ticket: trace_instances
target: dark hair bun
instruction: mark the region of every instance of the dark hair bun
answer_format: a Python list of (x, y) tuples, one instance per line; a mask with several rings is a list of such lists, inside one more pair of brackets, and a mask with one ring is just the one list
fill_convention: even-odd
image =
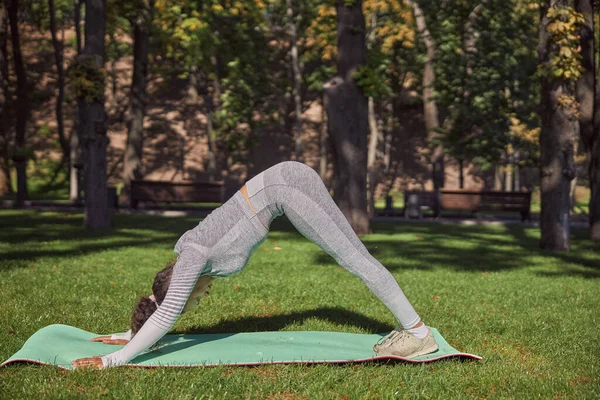
[(157, 309), (156, 303), (152, 301), (149, 297), (145, 296), (140, 299), (136, 305), (133, 313), (131, 319), (131, 328), (132, 336), (136, 334), (150, 317)]

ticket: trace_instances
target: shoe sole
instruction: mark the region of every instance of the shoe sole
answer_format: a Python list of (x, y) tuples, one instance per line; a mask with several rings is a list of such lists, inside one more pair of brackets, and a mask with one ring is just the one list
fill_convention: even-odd
[(396, 354), (393, 352), (389, 354), (379, 354), (376, 352), (377, 356), (388, 356), (390, 355), (405, 358), (412, 358), (423, 355), (429, 354), (439, 349), (439, 347), (436, 342), (434, 344), (428, 347), (406, 356), (402, 355)]
[(436, 344), (433, 345), (408, 356), (405, 356), (405, 358), (412, 358), (423, 355), (429, 354), (438, 350), (439, 348), (440, 347)]

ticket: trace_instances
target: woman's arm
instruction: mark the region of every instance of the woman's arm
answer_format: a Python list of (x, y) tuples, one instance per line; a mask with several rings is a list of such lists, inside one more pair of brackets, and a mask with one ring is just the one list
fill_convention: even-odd
[[(158, 308), (125, 347), (105, 356), (78, 360), (74, 361), (74, 366), (94, 366), (99, 367), (99, 358), (103, 367), (112, 367), (125, 364), (142, 352), (152, 346), (168, 332), (178, 318), (206, 263), (207, 257), (193, 248), (183, 249), (173, 269), (173, 273), (168, 291), (164, 300)], [(92, 359), (96, 361), (86, 361)]]

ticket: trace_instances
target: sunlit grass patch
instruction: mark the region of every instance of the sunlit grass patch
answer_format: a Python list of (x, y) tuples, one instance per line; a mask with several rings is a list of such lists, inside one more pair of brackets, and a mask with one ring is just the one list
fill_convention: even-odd
[[(585, 239), (585, 231), (573, 231), (573, 250), (569, 253), (547, 253), (538, 249), (539, 230), (520, 226), (467, 226), (420, 223), (374, 223), (374, 234), (362, 238), (368, 250), (390, 270), (427, 324), (434, 326), (457, 348), (484, 356), (481, 362), (446, 361), (422, 366), (399, 364), (369, 364), (353, 366), (265, 366), (257, 368), (220, 367), (180, 370), (116, 368), (111, 370), (63, 372), (51, 367), (17, 365), (0, 369), (0, 392), (5, 398), (80, 397), (155, 398), (215, 397), (220, 398), (341, 398), (433, 397), (437, 398), (492, 397), (542, 397), (597, 398), (600, 394), (597, 323), (600, 312), (600, 247)], [(0, 216), (0, 358), (7, 359), (37, 330), (52, 323), (68, 324), (99, 333), (126, 331), (132, 306), (138, 297), (149, 292), (154, 273), (174, 256), (172, 249), (179, 236), (199, 222), (194, 218), (168, 218), (133, 215), (116, 215), (113, 229), (97, 232), (85, 231), (80, 214), (1, 211)], [(392, 316), (360, 280), (338, 266), (333, 259), (280, 220), (241, 274), (217, 281), (198, 312), (182, 316), (173, 331), (202, 333), (289, 330), (322, 330), (364, 333), (385, 332), (396, 324)]]

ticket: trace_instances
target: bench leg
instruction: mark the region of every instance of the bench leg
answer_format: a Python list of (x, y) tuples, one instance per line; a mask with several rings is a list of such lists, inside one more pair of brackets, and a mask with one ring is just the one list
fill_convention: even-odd
[(525, 211), (521, 211), (521, 222), (525, 222), (526, 220), (530, 222), (532, 222), (531, 215), (529, 210)]

